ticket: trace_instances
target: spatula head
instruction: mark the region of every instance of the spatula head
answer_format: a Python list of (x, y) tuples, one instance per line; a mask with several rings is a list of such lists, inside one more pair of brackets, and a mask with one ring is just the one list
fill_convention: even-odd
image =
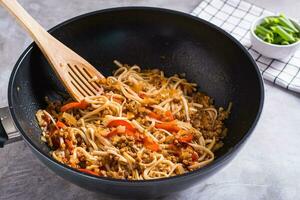
[(103, 90), (101, 86), (98, 82), (99, 82), (99, 80), (104, 78), (104, 76), (98, 72), (95, 68), (88, 63), (80, 63), (76, 62), (76, 63), (69, 62), (63, 66), (64, 68), (63, 72), (64, 70), (63, 81), (65, 86), (70, 94), (74, 98), (78, 101), (82, 101), (85, 97), (90, 96), (94, 96), (102, 93)]

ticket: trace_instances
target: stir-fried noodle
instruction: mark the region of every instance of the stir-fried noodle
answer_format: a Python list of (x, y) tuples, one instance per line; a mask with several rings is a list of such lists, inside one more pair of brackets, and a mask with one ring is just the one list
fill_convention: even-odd
[(58, 161), (83, 172), (99, 176), (133, 180), (142, 180), (162, 178), (178, 175), (203, 167), (214, 160), (214, 151), (223, 146), (222, 140), (226, 135), (227, 130), (223, 123), (230, 113), (231, 103), (226, 111), (221, 107), (216, 109), (213, 104), (212, 99), (204, 94), (196, 91), (196, 84), (187, 82), (187, 80), (177, 75), (166, 77), (162, 71), (156, 69), (152, 70), (142, 70), (137, 66), (127, 66), (115, 61), (119, 68), (115, 71), (114, 75), (101, 80), (90, 80), (99, 82), (103, 88), (99, 95), (88, 97), (80, 102), (49, 102), (48, 108), (44, 110), (39, 110), (36, 114), (39, 124), (42, 129), (42, 140), (46, 142), (52, 150), (51, 155)]

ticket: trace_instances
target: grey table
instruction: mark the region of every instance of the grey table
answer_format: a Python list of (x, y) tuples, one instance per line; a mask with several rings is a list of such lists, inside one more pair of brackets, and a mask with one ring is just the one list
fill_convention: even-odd
[[(300, 155), (299, 151), (300, 143), (300, 103), (299, 94), (289, 92), (265, 82), (266, 95), (265, 104), (261, 119), (254, 133), (236, 158), (225, 168), (220, 172), (198, 185), (173, 197), (168, 197), (164, 199), (226, 199), (230, 200), (259, 199), (273, 199), (277, 200), (290, 199), (299, 199), (298, 194), (300, 190)], [(99, 195), (80, 188), (58, 177), (37, 160), (22, 140), (15, 143), (7, 145), (4, 149), (0, 149), (0, 199), (20, 199), (24, 200), (29, 199), (107, 199)], [(67, 19), (87, 12), (110, 7), (134, 5), (142, 5), (163, 7), (182, 11), (190, 12), (201, 0), (171, 0), (167, 1), (157, 0), (68, 0), (53, 0), (49, 1), (29, 0), (20, 0), (24, 6), (45, 28), (49, 28)], [(6, 94), (8, 81), (11, 70), (18, 57), (31, 40), (15, 23), (9, 15), (1, 7), (0, 14), (0, 106), (7, 106)], [(249, 1), (274, 11), (283, 11), (294, 17), (300, 18), (299, 10), (300, 6), (300, 0), (251, 0)]]

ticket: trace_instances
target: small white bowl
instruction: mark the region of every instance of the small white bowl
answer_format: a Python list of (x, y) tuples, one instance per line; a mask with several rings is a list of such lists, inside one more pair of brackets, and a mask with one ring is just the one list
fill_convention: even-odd
[[(257, 36), (254, 31), (256, 27), (256, 26), (262, 23), (264, 18), (269, 17), (273, 17), (271, 16), (265, 16), (260, 18), (259, 18), (255, 21), (252, 24), (250, 32), (251, 32), (251, 41), (253, 48), (254, 49), (263, 55), (267, 57), (278, 59), (282, 59), (287, 57), (293, 54), (298, 49), (300, 45), (300, 41), (298, 41), (292, 44), (287, 45), (283, 45), (271, 44), (264, 41)], [(300, 30), (299, 28), (300, 26), (296, 21), (289, 18), (292, 23)]]

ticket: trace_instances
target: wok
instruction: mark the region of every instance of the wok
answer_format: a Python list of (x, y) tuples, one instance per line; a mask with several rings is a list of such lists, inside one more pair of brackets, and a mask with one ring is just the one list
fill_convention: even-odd
[[(208, 22), (186, 14), (165, 9), (144, 7), (124, 7), (97, 11), (76, 17), (60, 24), (50, 30), (53, 35), (80, 55), (86, 59), (106, 76), (110, 75), (115, 68), (112, 61), (116, 59), (127, 64), (136, 64), (144, 68), (158, 68), (162, 70), (168, 75), (185, 73), (188, 81), (197, 83), (200, 90), (213, 97), (217, 106), (227, 107), (229, 102), (233, 103), (232, 113), (226, 123), (229, 130), (228, 134), (224, 141), (224, 147), (217, 151), (215, 161), (205, 167), (183, 175), (164, 179), (144, 181), (129, 181), (98, 177), (79, 172), (54, 160), (49, 154), (49, 148), (40, 139), (41, 131), (38, 126), (35, 116), (37, 110), (46, 106), (44, 99), (46, 95), (51, 99), (61, 99), (61, 94), (66, 92), (39, 49), (34, 43), (29, 46), (20, 57), (13, 69), (9, 83), (8, 92), (9, 109), (14, 123), (28, 145), (36, 156), (48, 167), (58, 175), (84, 188), (114, 196), (130, 197), (156, 197), (166, 195), (186, 189), (202, 181), (219, 170), (232, 160), (253, 130), (260, 116), (262, 110), (264, 97), (263, 83), (257, 66), (244, 47), (226, 32)], [(4, 143), (7, 137), (1, 124), (1, 135), (0, 144)]]

